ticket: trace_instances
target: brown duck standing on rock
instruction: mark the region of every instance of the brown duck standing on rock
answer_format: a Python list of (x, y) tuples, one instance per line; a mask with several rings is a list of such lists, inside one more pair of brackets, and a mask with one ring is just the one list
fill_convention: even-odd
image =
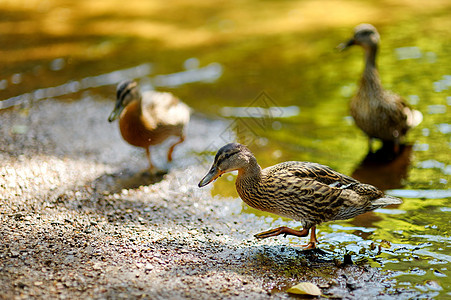
[(372, 139), (377, 138), (386, 143), (394, 144), (394, 151), (396, 154), (399, 150), (400, 141), (406, 134), (409, 129), (416, 126), (421, 122), (423, 117), (421, 112), (410, 108), (403, 98), (396, 94), (383, 89), (376, 64), (376, 59), (380, 38), (379, 34), (374, 26), (369, 24), (361, 24), (355, 27), (354, 37), (350, 39), (347, 43), (339, 44), (338, 49), (343, 50), (353, 45), (359, 45), (365, 50), (365, 67), (357, 94), (355, 95), (350, 104), (350, 112), (358, 127), (364, 131), (369, 137), (369, 151), (372, 152)]
[(205, 186), (225, 173), (237, 170), (236, 188), (239, 195), (244, 202), (253, 208), (296, 220), (302, 223), (303, 229), (299, 231), (286, 227), (281, 227), (257, 234), (256, 238), (261, 239), (282, 234), (304, 237), (308, 235), (311, 228), (310, 241), (305, 247), (310, 248), (315, 248), (317, 243), (316, 232), (316, 225), (328, 221), (349, 219), (366, 212), (392, 204), (398, 204), (403, 203), (400, 199), (386, 195), (374, 186), (362, 183), (352, 178), (337, 172), (326, 166), (315, 163), (291, 161), (282, 163), (263, 169), (259, 165), (253, 154), (246, 146), (236, 143), (232, 143), (224, 146), (217, 152), (212, 167), (205, 177), (199, 182), (199, 187)]
[(168, 161), (172, 161), (172, 154), (175, 146), (183, 142), (185, 138), (184, 129), (190, 118), (190, 111), (189, 107), (171, 94), (153, 91), (147, 91), (142, 94), (139, 90), (138, 85), (135, 81), (126, 80), (118, 84), (117, 89), (117, 98), (115, 107), (108, 119), (110, 123), (119, 117), (119, 125), (121, 134), (124, 140), (130, 144), (137, 147), (141, 147), (145, 149), (150, 171), (153, 171), (154, 167), (151, 160), (149, 147), (161, 143), (171, 136), (176, 136), (180, 139), (170, 147), (167, 156)]

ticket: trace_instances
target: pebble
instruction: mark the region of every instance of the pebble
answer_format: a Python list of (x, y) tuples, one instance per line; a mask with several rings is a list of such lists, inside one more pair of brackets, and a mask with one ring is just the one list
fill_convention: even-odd
[(10, 253), (10, 257), (15, 258), (19, 256), (20, 254), (20, 252), (16, 251), (11, 251)]
[(75, 256), (73, 255), (69, 255), (65, 258), (64, 262), (68, 264), (69, 263), (73, 263), (75, 260)]
[(144, 271), (147, 272), (154, 270), (153, 269), (153, 265), (151, 264), (146, 264), (144, 268)]

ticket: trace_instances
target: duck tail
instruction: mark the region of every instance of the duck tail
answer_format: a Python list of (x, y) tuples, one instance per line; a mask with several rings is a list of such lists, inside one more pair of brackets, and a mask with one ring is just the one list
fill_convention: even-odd
[(394, 197), (386, 195), (383, 196), (385, 197), (379, 198), (371, 202), (372, 205), (378, 207), (383, 207), (389, 205), (396, 204), (400, 204), (404, 202), (401, 199)]
[(423, 119), (423, 115), (420, 111), (412, 109), (408, 109), (408, 111), (405, 111), (407, 116), (407, 123), (410, 128), (411, 128), (415, 127), (421, 123)]

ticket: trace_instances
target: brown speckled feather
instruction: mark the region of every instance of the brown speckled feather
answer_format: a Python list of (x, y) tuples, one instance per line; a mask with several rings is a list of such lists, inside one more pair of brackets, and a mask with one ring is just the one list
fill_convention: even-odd
[(383, 197), (383, 193), (371, 185), (363, 184), (352, 178), (339, 173), (326, 166), (308, 162), (286, 162), (262, 170), (259, 181), (242, 180), (239, 175), (236, 182), (237, 191), (244, 202), (255, 208), (273, 213), (300, 221), (305, 229), (326, 221), (351, 218), (372, 209), (371, 201)]
[(175, 146), (184, 141), (184, 129), (190, 118), (190, 110), (188, 106), (170, 93), (151, 91), (147, 91), (141, 94), (137, 83), (133, 81), (127, 80), (118, 84), (117, 89), (117, 96), (115, 108), (108, 119), (111, 122), (119, 117), (119, 125), (121, 134), (124, 140), (132, 145), (146, 149), (146, 154), (149, 161), (150, 170), (153, 166), (150, 157), (149, 146), (156, 145), (161, 143), (171, 136), (179, 137), (179, 141), (175, 143), (169, 148), (168, 155), (168, 161), (172, 160), (172, 153)]

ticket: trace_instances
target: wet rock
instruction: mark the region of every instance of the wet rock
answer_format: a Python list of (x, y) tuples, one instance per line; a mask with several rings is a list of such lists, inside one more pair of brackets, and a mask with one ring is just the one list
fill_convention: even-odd
[(360, 284), (357, 283), (353, 281), (350, 281), (346, 282), (346, 287), (351, 291), (353, 291), (357, 289), (361, 288)]

